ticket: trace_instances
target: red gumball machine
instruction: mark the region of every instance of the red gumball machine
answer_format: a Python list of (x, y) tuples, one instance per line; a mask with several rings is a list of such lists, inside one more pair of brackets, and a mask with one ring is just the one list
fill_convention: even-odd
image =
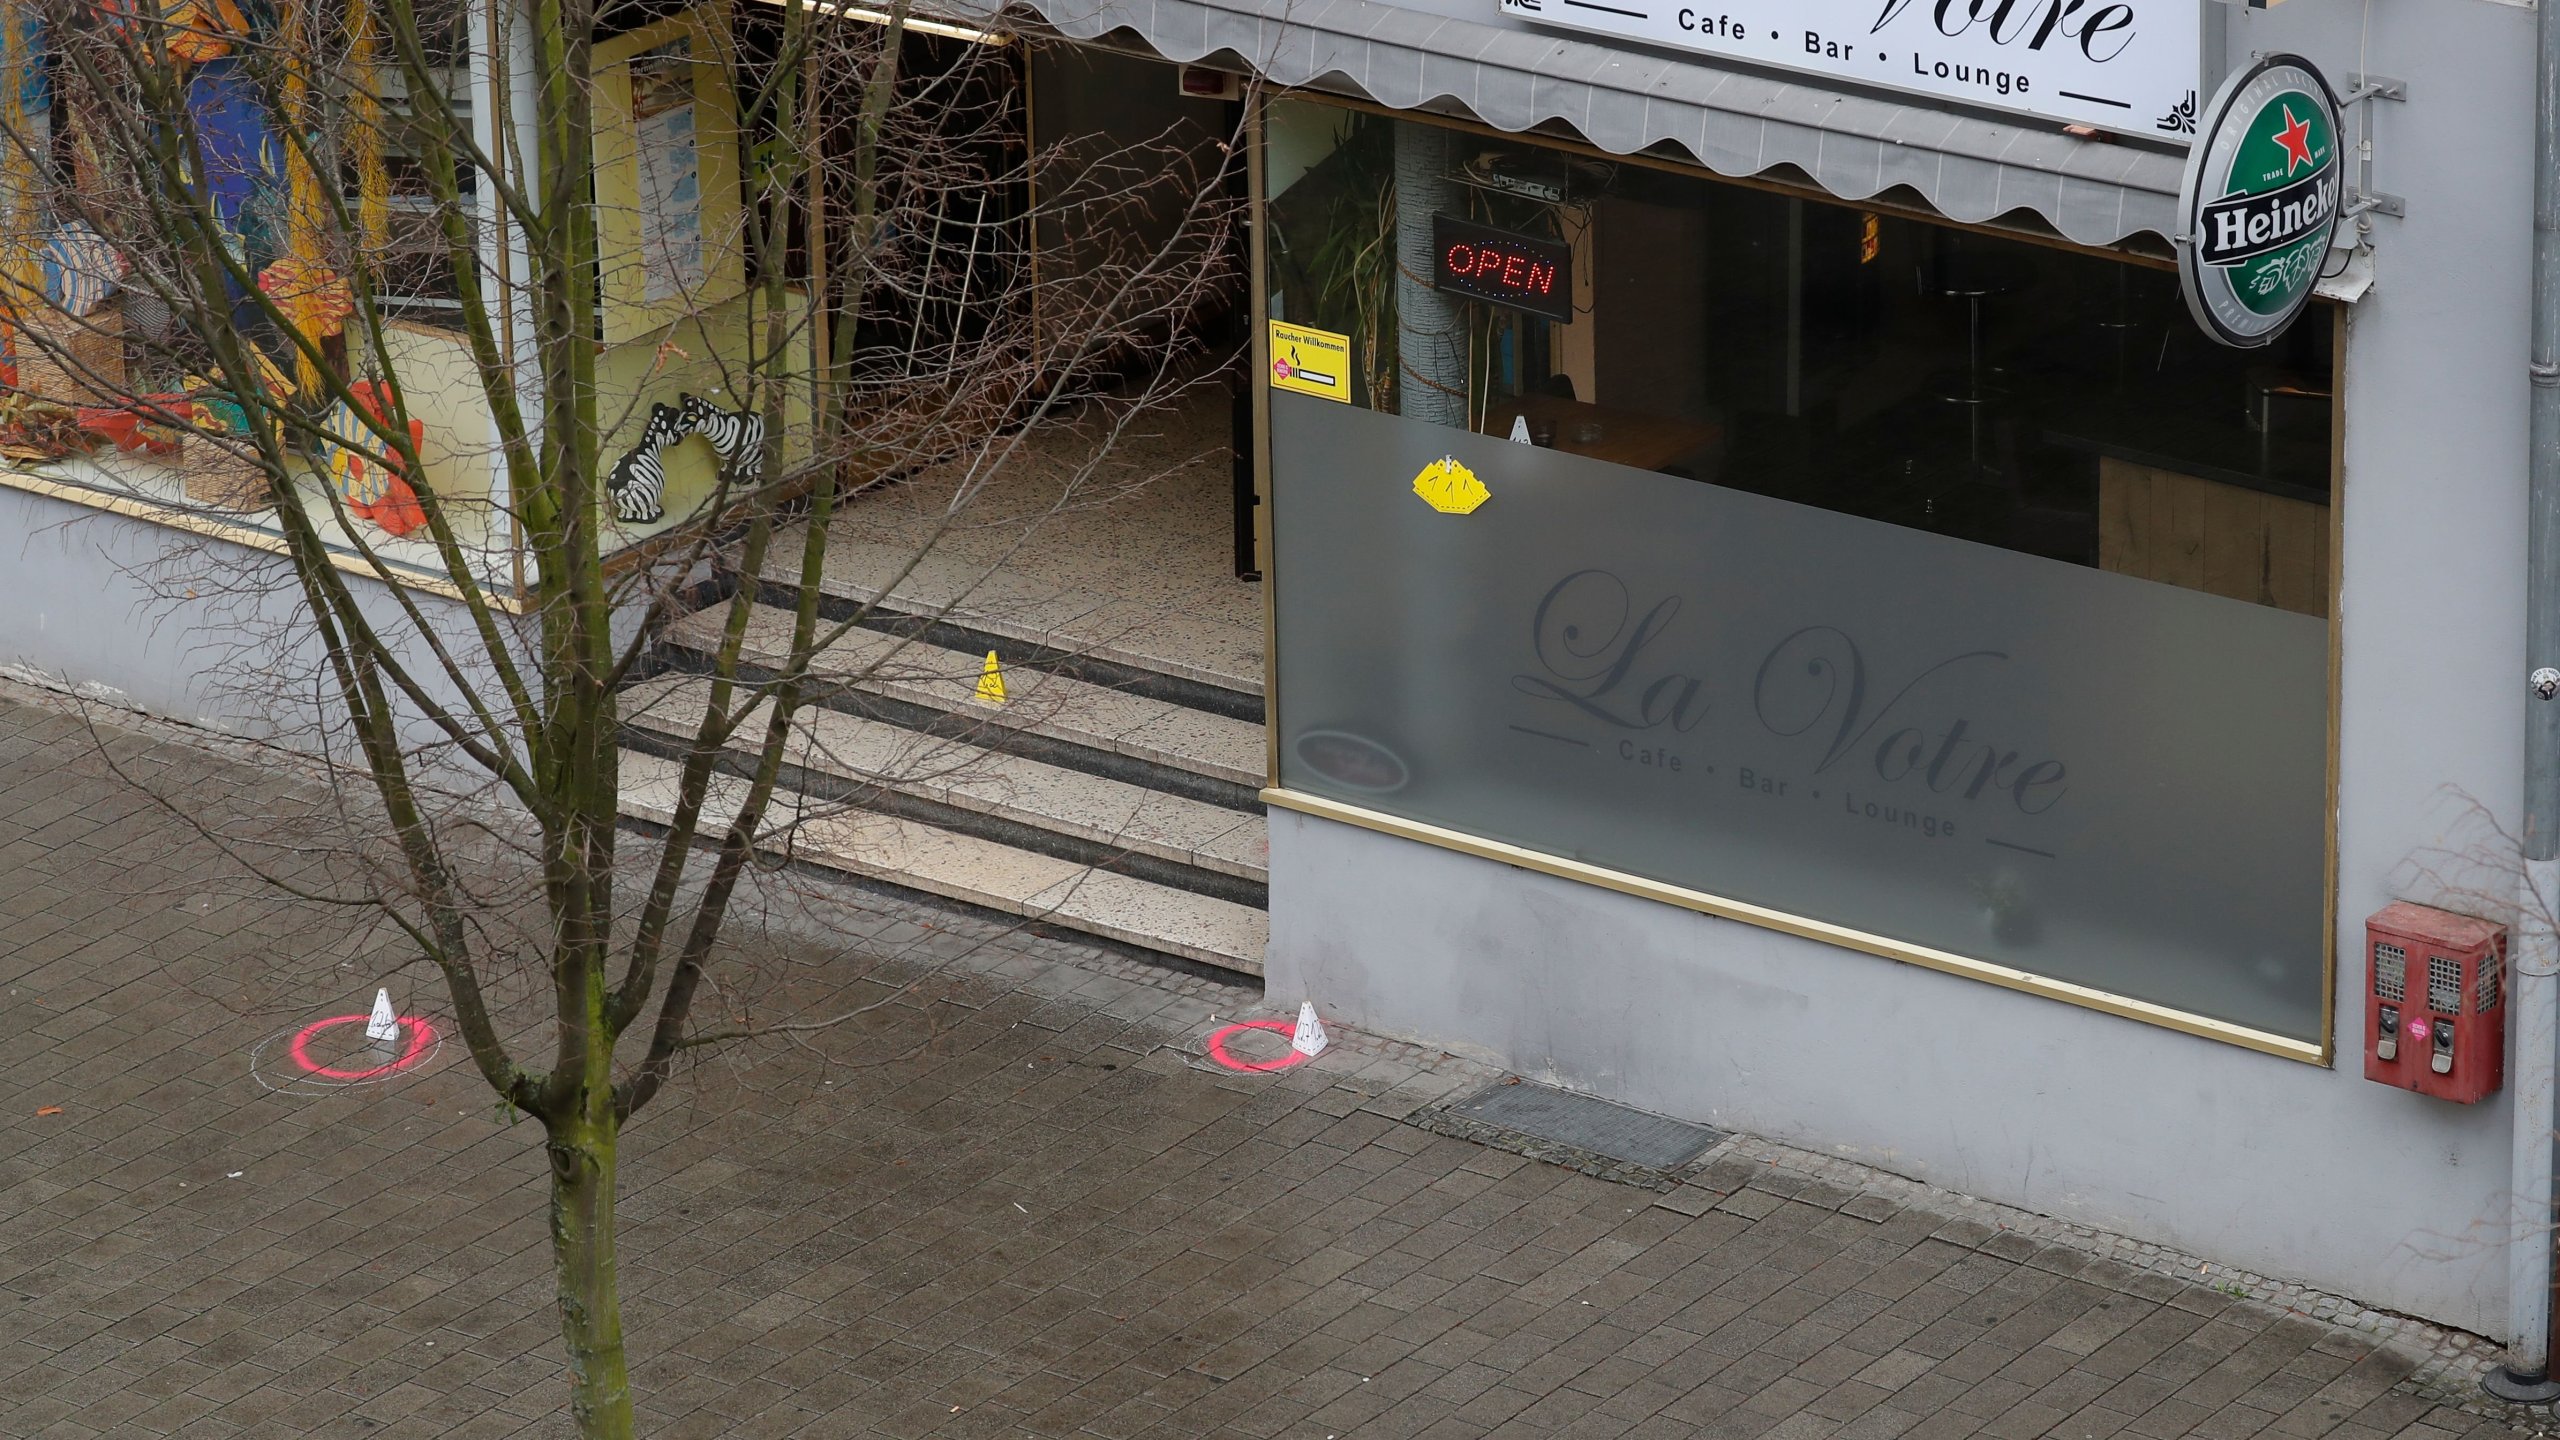
[(2475, 1103), (2503, 1085), (2506, 931), (2492, 922), (2399, 901), (2366, 921), (2368, 983), (2366, 987), (2365, 1068), (2366, 1078), (2458, 1103)]

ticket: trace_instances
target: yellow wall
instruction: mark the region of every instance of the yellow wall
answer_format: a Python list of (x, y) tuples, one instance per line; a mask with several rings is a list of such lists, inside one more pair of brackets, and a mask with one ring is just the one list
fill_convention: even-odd
[(497, 430), (482, 384), (481, 372), (461, 334), (393, 320), (385, 324), (387, 366), (411, 416), (425, 425), (421, 459), (428, 483), (447, 503), (477, 503), (487, 501), (499, 463)]
[[(600, 352), (597, 364), (598, 426), (604, 437), (600, 450), (607, 468), (631, 447), (646, 424), (651, 403), (676, 404), (681, 393), (694, 393), (726, 409), (761, 408), (762, 398), (748, 392), (745, 361), (764, 347), (763, 325), (771, 318), (759, 289)], [(787, 383), (785, 463), (805, 462), (811, 450), (807, 377), (812, 368), (808, 297), (788, 292), (784, 371), (795, 378)], [(689, 437), (663, 451), (667, 475), (666, 520), (650, 526), (620, 526), (625, 532), (646, 535), (683, 520), (710, 495), (716, 480), (716, 458), (707, 440)]]
[[(735, 63), (726, 4), (716, 1), (596, 44), (591, 64), (595, 102), (595, 196), (605, 340), (614, 344), (738, 295), (744, 287), (745, 210), (741, 196), (742, 161), (731, 71)], [(652, 218), (643, 212), (630, 64), (634, 57), (678, 40), (690, 45), (697, 168), (705, 276), (693, 293), (650, 302), (645, 293), (644, 243)]]

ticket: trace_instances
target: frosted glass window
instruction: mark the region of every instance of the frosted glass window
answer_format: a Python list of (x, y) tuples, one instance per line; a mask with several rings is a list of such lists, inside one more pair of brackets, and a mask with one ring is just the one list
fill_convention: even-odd
[[(2332, 337), (2319, 311), (2266, 351), (2222, 351), (2195, 331), (2166, 269), (1288, 98), (1266, 125), (1267, 287), (1274, 319), (1340, 335), (1347, 403), (1276, 389), (1271, 399), (1279, 780), (1290, 789), (2308, 1042), (2323, 1035)], [(1572, 319), (1435, 286), (1434, 221), (1454, 218), (1572, 270)], [(1415, 494), (1426, 468), (1443, 499), (1485, 496), (1473, 513), (1449, 514)]]
[[(2322, 1033), (2326, 624), (2314, 617), (1295, 395), (1273, 394), (1280, 781), (1289, 788), (2309, 1041)], [(1444, 456), (1469, 467), (1490, 496), (1472, 515), (1444, 514), (1415, 497), (1413, 478)]]

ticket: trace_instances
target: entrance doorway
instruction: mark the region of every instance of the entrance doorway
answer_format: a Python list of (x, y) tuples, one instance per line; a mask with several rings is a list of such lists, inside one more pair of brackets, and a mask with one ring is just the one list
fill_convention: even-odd
[[(858, 394), (878, 394), (879, 463), (854, 473), (835, 513), (817, 609), (849, 630), (822, 659), (807, 735), (786, 776), (803, 805), (861, 812), (833, 852), (800, 856), (865, 878), (1187, 963), (1258, 976), (1267, 926), (1263, 593), (1254, 562), (1249, 390), (1250, 289), (1239, 236), (1246, 191), (1237, 102), (1180, 94), (1176, 67), (1130, 56), (1016, 41), (907, 57), (912, 86), (953, 85), (959, 71), (1007, 112), (1019, 147), (978, 185), (909, 187), (887, 262), (866, 282), (852, 370)], [(804, 599), (798, 545), (782, 538), (755, 583), (761, 604), (779, 612)], [(987, 152), (928, 132), (908, 145), (923, 171)], [(679, 629), (674, 645), (717, 642)]]
[[(1079, 315), (1103, 312), (1116, 355), (1094, 354), (1096, 368), (1121, 380), (1172, 365), (1193, 380), (1216, 375), (1230, 394), (1232, 570), (1238, 578), (1257, 578), (1251, 431), (1251, 304), (1243, 219), (1249, 207), (1249, 175), (1244, 160), (1245, 108), (1239, 88), (1225, 77), (1107, 49), (1051, 43), (1026, 52), (1025, 73), (1036, 216), (1034, 246), (1045, 338), (1057, 346)], [(1184, 396), (1184, 409), (1213, 403), (1208, 395)]]

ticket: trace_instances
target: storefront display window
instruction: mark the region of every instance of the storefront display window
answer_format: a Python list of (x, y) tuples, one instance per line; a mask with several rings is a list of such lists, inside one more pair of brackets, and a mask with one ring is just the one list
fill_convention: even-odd
[(1283, 790), (1645, 879), (2052, 993), (2084, 993), (2293, 1053), (2324, 1042), (2331, 336), (2318, 311), (2268, 351), (2221, 351), (2193, 329), (2166, 268), (1288, 98), (1266, 111), (1266, 257), (1275, 378), (1295, 335), (1340, 351), (1341, 388), (1276, 377), (1271, 394), (1279, 780)]
[[(10, 199), (1, 244), (29, 301), (8, 317), (0, 438), (8, 485), (273, 546), (282, 533), (244, 414), (228, 399), (207, 335), (226, 326), (247, 343), (268, 394), (287, 398), (310, 428), (292, 447), (293, 497), (342, 557), (433, 585), (446, 568), (423, 532), (416, 483), (441, 496), (462, 551), (486, 583), (511, 583), (510, 539), (493, 488), (480, 371), (454, 326), (458, 305), (449, 251), (409, 118), (431, 109), (467, 132), (475, 125), (472, 75), (485, 59), (467, 6), (424, 6), (415, 14), (425, 62), (416, 77), (385, 51), (380, 14), (359, 1), (248, 7), (214, 0), (168, 12), (166, 32), (120, 43), (111, 16), (55, 6), (20, 10), (6, 69), (20, 79), (0, 117)], [(219, 241), (283, 318), (265, 315), (237, 278), (209, 298), (146, 185), (141, 136), (104, 118), (145, 72), (183, 90), (185, 135)], [(408, 411), (422, 475), (357, 456), (365, 428), (344, 402), (330, 406), (322, 372), (343, 381), (357, 404)], [(477, 197), (465, 166), (459, 203), (465, 233), (475, 229)], [(355, 301), (359, 288), (379, 305), (377, 335)], [(289, 143), (284, 115), (300, 115), (303, 144)], [(320, 356), (300, 352), (283, 327), (308, 338)], [(91, 49), (77, 84), (68, 54)]]
[[(512, 83), (485, 14), (456, 3), (410, 11), (424, 55), (414, 70), (387, 53), (383, 18), (363, 0), (242, 7), (218, 0), (162, 43), (111, 52), (185, 88), (185, 134), (220, 241), (276, 308), (272, 316), (233, 279), (211, 298), (160, 224), (135, 135), (95, 122), (113, 84), (45, 85), (67, 43), (98, 44), (87, 13), (11, 30), (6, 70), (27, 82), (0, 94), (7, 167), (0, 253), (26, 303), (0, 324), (0, 483), (273, 549), (285, 532), (246, 418), (227, 394), (208, 336), (227, 328), (245, 340), (266, 393), (293, 418), (281, 443), (293, 498), (347, 568), (436, 590), (455, 586), (454, 563), (503, 597), (521, 592), (525, 571), (485, 370), (467, 335), (452, 233), (463, 236), (497, 348), (523, 355), (531, 318), (507, 313), (520, 275), (471, 166), (453, 166), (454, 191), (439, 195), (427, 155), (447, 126), (495, 154), (496, 120), (477, 103)], [(604, 501), (608, 552), (636, 547), (705, 513), (743, 435), (763, 435), (762, 406), (780, 388), (784, 461), (805, 462), (816, 315), (800, 253), (774, 289), (750, 284), (740, 87), (760, 72), (751, 51), (773, 22), (743, 22), (717, 1), (600, 39), (595, 49), (599, 328), (594, 411), (614, 480)], [(420, 473), (386, 462), (359, 408), (386, 415), (406, 411)], [(458, 563), (432, 544), (420, 493), (438, 500), (462, 557)]]

